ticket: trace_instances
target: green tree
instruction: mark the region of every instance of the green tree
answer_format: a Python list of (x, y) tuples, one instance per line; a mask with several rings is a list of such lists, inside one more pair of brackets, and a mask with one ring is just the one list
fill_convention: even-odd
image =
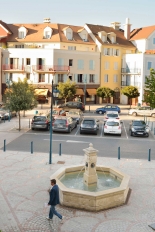
[(114, 91), (111, 89), (107, 87), (99, 87), (96, 91), (97, 96), (102, 98), (102, 99), (106, 98), (107, 100), (107, 104), (108, 102), (108, 98), (112, 97), (114, 95)]
[(134, 86), (127, 86), (123, 88), (122, 87), (121, 93), (129, 98), (130, 104), (130, 109), (131, 107), (131, 99), (134, 98), (138, 97), (140, 94), (138, 91), (138, 88)]
[(18, 82), (12, 82), (11, 86), (5, 92), (4, 96), (5, 108), (9, 109), (11, 111), (15, 111), (18, 113), (19, 119), (19, 132), (21, 128), (21, 123), (20, 119), (21, 119), (20, 111), (23, 111), (30, 110), (37, 106), (37, 102), (36, 97), (34, 92), (34, 88), (30, 85), (28, 83), (26, 78), (22, 81), (19, 77)]
[(150, 74), (147, 78), (146, 76), (145, 86), (144, 93), (144, 98), (143, 102), (149, 103), (149, 104), (151, 108), (155, 108), (155, 70), (153, 69), (150, 70)]
[(64, 98), (65, 100), (65, 104), (67, 100), (67, 98), (75, 97), (73, 96), (75, 96), (77, 87), (76, 88), (76, 83), (71, 81), (68, 79), (65, 83), (61, 82), (59, 82), (59, 84), (57, 88), (59, 91), (59, 96), (60, 98)]

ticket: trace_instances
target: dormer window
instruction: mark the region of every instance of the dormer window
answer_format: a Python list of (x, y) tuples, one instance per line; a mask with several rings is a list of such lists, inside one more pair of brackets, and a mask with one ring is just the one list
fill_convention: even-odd
[(87, 42), (88, 40), (88, 35), (87, 31), (83, 28), (79, 30), (78, 29), (78, 33), (81, 38), (84, 42)]
[(63, 29), (65, 35), (68, 41), (69, 40), (73, 40), (73, 32), (71, 28), (69, 27), (67, 27)]
[(48, 25), (44, 30), (44, 38), (46, 39), (50, 39), (52, 35), (52, 27), (51, 29)]
[(116, 34), (113, 32), (109, 33), (108, 32), (108, 37), (110, 40), (112, 44), (116, 43)]
[(18, 30), (18, 38), (20, 39), (24, 39), (25, 38), (28, 31), (24, 26), (21, 26)]
[(103, 42), (107, 42), (107, 33), (104, 31), (100, 31), (102, 32), (98, 32), (98, 34), (100, 38), (102, 41)]

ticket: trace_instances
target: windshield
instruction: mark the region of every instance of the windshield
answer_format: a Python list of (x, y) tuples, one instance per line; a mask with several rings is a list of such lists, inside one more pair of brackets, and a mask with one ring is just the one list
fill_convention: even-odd
[(34, 121), (46, 121), (46, 117), (44, 116), (34, 116)]
[(117, 122), (107, 122), (106, 125), (111, 126), (119, 126), (119, 123)]
[(77, 115), (79, 115), (79, 112), (69, 111), (68, 114)]
[(94, 125), (96, 123), (92, 120), (85, 120), (84, 119), (83, 124)]
[(118, 117), (118, 114), (107, 114), (107, 117), (114, 117), (114, 118)]
[(53, 110), (52, 114), (57, 115), (59, 114), (59, 111)]
[(133, 126), (145, 126), (147, 124), (143, 121), (134, 121), (133, 124)]
[(66, 120), (62, 119), (64, 120), (60, 119), (56, 119), (54, 123), (59, 124), (66, 124)]

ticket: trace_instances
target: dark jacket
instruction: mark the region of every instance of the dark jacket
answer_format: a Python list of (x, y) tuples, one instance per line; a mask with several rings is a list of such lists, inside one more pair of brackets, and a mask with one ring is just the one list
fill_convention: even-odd
[(59, 189), (58, 185), (54, 185), (51, 190), (49, 194), (50, 194), (50, 199), (48, 204), (50, 205), (54, 205), (54, 206), (58, 204), (59, 204)]

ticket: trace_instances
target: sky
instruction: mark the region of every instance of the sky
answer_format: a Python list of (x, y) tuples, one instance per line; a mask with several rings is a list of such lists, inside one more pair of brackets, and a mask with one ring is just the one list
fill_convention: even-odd
[(155, 25), (155, 15), (154, 11), (155, 7), (155, 0), (91, 0), (24, 0), (26, 1), (18, 0), (0, 0), (0, 20), (1, 20), (7, 23), (42, 23), (44, 18), (50, 18), (52, 23), (57, 23), (74, 25), (83, 26), (87, 23), (100, 25), (109, 26), (111, 22), (120, 22), (122, 30), (126, 18), (130, 18), (130, 21), (132, 25), (132, 29), (146, 26)]

